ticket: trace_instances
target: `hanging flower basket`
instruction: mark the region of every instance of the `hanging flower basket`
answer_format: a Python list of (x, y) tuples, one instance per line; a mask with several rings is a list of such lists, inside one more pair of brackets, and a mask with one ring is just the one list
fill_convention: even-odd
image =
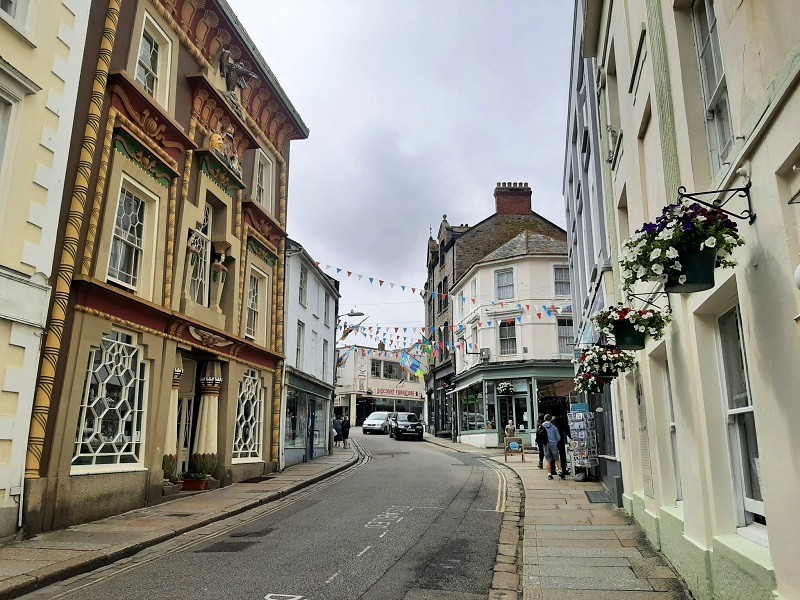
[(511, 382), (507, 381), (503, 381), (498, 383), (496, 387), (497, 394), (504, 395), (511, 394), (514, 390), (514, 386)]
[(572, 361), (579, 365), (578, 373), (574, 379), (576, 390), (580, 392), (597, 391), (602, 391), (602, 386), (620, 373), (631, 369), (637, 364), (633, 354), (612, 346), (595, 345), (585, 350), (579, 359)]
[(657, 339), (663, 337), (665, 326), (670, 320), (670, 313), (651, 309), (644, 309), (638, 310), (623, 306), (620, 304), (597, 312), (591, 318), (599, 332), (606, 338), (613, 337), (615, 348), (622, 350), (639, 350), (644, 348), (647, 335)]
[(735, 266), (735, 261), (730, 258), (734, 248), (743, 245), (744, 241), (739, 235), (737, 225), (720, 210), (703, 206), (698, 203), (682, 200), (663, 208), (662, 213), (653, 223), (645, 223), (635, 236), (624, 243), (620, 262), (623, 289), (628, 291), (639, 281), (663, 282), (668, 293), (689, 293), (709, 289), (714, 286), (713, 271), (714, 267), (729, 268)]

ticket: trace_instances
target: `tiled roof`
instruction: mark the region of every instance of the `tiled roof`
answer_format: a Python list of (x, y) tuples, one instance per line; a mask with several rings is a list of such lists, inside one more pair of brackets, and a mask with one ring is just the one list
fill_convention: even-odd
[(492, 261), (528, 255), (563, 255), (567, 254), (567, 245), (565, 240), (555, 239), (551, 237), (526, 230), (510, 240), (499, 248), (485, 256), (480, 262)]

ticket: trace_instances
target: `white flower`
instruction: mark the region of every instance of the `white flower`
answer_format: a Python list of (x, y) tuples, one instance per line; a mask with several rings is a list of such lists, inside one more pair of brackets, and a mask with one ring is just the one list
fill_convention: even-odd
[(717, 242), (716, 238), (712, 236), (710, 236), (704, 241), (703, 245), (709, 248), (712, 248), (716, 246)]
[(696, 216), (695, 219), (698, 222), (702, 222), (706, 220), (706, 217), (700, 214)]
[(684, 284), (686, 282), (687, 278), (687, 276), (685, 275), (680, 275), (678, 279), (678, 283), (680, 284)]
[(666, 256), (669, 258), (677, 258), (679, 254), (677, 250), (674, 247), (670, 246), (668, 250), (666, 252)]
[(649, 335), (653, 336), (657, 335), (657, 330), (654, 328), (649, 328), (648, 331)]
[(679, 271), (682, 270), (682, 265), (679, 261), (675, 261), (671, 266), (671, 268)]
[(650, 254), (650, 260), (654, 260), (659, 257), (660, 257), (662, 252), (661, 248), (654, 248)]
[(658, 281), (662, 283), (666, 283), (668, 279), (667, 275), (663, 274), (658, 276)]
[(641, 265), (637, 265), (636, 268), (636, 274), (639, 279), (640, 277), (640, 279), (644, 277), (646, 273), (646, 269)]
[(663, 265), (659, 264), (661, 263), (657, 263), (653, 265), (652, 265), (651, 269), (654, 274), (659, 275), (663, 273), (664, 269)]
[(723, 237), (726, 244), (732, 246), (736, 244), (736, 239), (731, 236), (727, 234), (726, 233)]

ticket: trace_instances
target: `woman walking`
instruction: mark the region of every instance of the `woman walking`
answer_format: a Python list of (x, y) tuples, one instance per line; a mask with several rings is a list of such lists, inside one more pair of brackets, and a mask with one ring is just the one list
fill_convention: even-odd
[(342, 439), (342, 422), (337, 414), (335, 416), (332, 425), (333, 430), (335, 435), (334, 440), (334, 446), (338, 446)]
[(341, 427), (343, 446), (344, 448), (348, 448), (348, 442), (350, 429), (351, 425), (348, 417), (346, 415), (341, 422)]

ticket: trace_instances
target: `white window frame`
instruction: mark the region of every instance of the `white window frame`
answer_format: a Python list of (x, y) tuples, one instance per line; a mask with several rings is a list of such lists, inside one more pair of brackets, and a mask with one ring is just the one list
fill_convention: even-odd
[(299, 277), (299, 302), (303, 307), (307, 307), (308, 285), (308, 268), (304, 265), (301, 264), (300, 268)]
[(189, 241), (198, 251), (198, 255), (189, 284), (190, 288), (189, 295), (194, 302), (202, 306), (210, 307), (210, 274), (212, 254), (212, 248), (211, 237), (213, 229), (213, 207), (209, 204), (205, 204), (203, 221), (199, 228), (193, 230)]
[(323, 321), (325, 326), (330, 327), (330, 295), (328, 291), (324, 292), (323, 300), (324, 304), (323, 309)]
[[(498, 331), (498, 348), (500, 356), (510, 356), (518, 354), (517, 341), (517, 333), (516, 320), (512, 318), (513, 319), (505, 319), (498, 321), (497, 325)], [(504, 351), (503, 342), (505, 341), (509, 342), (513, 340), (513, 352), (506, 349)], [(511, 328), (513, 332), (513, 337), (503, 335), (503, 330)]]
[(477, 278), (473, 278), (471, 281), (470, 286), (471, 299), (475, 299), (475, 300), (477, 304)]
[[(742, 442), (740, 435), (738, 420), (742, 415), (752, 415), (754, 432), (755, 430), (755, 412), (750, 388), (747, 355), (744, 343), (740, 306), (736, 304), (727, 310), (718, 314), (716, 319), (717, 345), (720, 360), (721, 388), (727, 419), (727, 432), (735, 507), (738, 522), (737, 533), (760, 544), (768, 547), (768, 542), (765, 525), (758, 523), (754, 515), (765, 518), (764, 502), (745, 496), (745, 480), (746, 476), (742, 453)], [(746, 401), (746, 405), (731, 408), (731, 402), (734, 398), (729, 388), (729, 374), (726, 367), (726, 346), (733, 348), (734, 344), (738, 348), (740, 361), (743, 368), (744, 392), (735, 396)], [(720, 321), (732, 313), (737, 329), (738, 339), (725, 342)], [(755, 442), (758, 451), (757, 431)]]
[[(553, 265), (554, 295), (558, 297), (571, 297), (571, 290), (570, 271), (568, 265)], [(558, 273), (562, 271), (566, 273), (566, 279), (560, 278), (558, 277)], [(564, 288), (558, 286), (566, 286), (566, 293), (563, 293)]]
[[(706, 129), (713, 174), (718, 172), (731, 149), (734, 139), (726, 81), (720, 48), (717, 21), (712, 0), (694, 0), (692, 7), (692, 21), (695, 38), (696, 54), (700, 74), (702, 94), (706, 116)], [(706, 51), (710, 52), (710, 57), (715, 69), (716, 81), (712, 82), (703, 57)], [(705, 27), (706, 35), (701, 31), (699, 9), (704, 7), (706, 20)], [(723, 139), (722, 131), (726, 128), (729, 134)]]
[(295, 368), (302, 371), (303, 369), (303, 355), (304, 347), (305, 325), (302, 321), (298, 320), (297, 323), (296, 350), (295, 361), (296, 361)]
[(664, 381), (664, 392), (667, 402), (667, 410), (669, 425), (669, 433), (672, 463), (675, 488), (675, 501), (677, 506), (683, 506), (683, 501), (682, 480), (680, 468), (680, 448), (677, 438), (677, 431), (675, 415), (674, 402), (672, 391), (671, 378), (668, 361), (664, 361), (663, 365)]
[[(248, 281), (248, 290), (247, 295), (244, 337), (254, 342), (263, 344), (265, 336), (266, 303), (269, 291), (269, 277), (266, 273), (254, 266), (251, 266)], [(253, 298), (253, 290), (252, 286), (254, 279), (258, 284), (257, 297)], [(251, 315), (255, 315), (255, 320), (251, 327)]]
[[(565, 355), (570, 355), (574, 354), (572, 349), (574, 346), (574, 336), (573, 321), (571, 317), (558, 317), (556, 322), (557, 324), (557, 336), (558, 354)], [(569, 324), (562, 324), (562, 321), (569, 321)]]
[[(151, 16), (145, 12), (136, 53), (134, 59), (133, 80), (141, 87), (144, 92), (154, 98), (158, 103), (167, 109), (170, 97), (170, 89), (172, 50), (172, 40)], [(145, 33), (159, 46), (158, 61), (155, 74), (156, 84), (152, 94), (138, 78), (139, 60)]]
[(253, 180), (253, 197), (256, 202), (271, 214), (275, 215), (274, 189), (275, 163), (271, 156), (261, 149), (257, 149)]
[[(505, 268), (501, 269), (495, 270), (494, 275), (496, 296), (498, 300), (506, 300), (514, 298), (514, 268)], [(510, 284), (506, 283), (501, 286), (500, 281), (500, 276), (509, 274), (511, 278)], [(510, 287), (510, 294), (506, 289)], [(501, 287), (503, 291), (501, 292)]]
[(322, 358), (322, 366), (323, 380), (326, 380), (326, 376), (328, 375), (328, 370), (330, 365), (329, 356), (329, 347), (330, 345), (328, 339), (323, 339)]
[[(232, 463), (260, 462), (263, 457), (263, 439), (264, 391), (260, 376), (257, 371), (250, 369), (245, 372), (239, 384), (237, 398), (236, 417), (234, 423), (234, 430), (232, 454)], [(246, 440), (241, 434), (243, 424), (250, 425)], [(250, 404), (250, 414), (245, 412)]]
[[(118, 199), (111, 230), (111, 237), (109, 253), (106, 271), (106, 279), (133, 292), (137, 291), (140, 284), (145, 254), (148, 219), (147, 218), (147, 200), (143, 197), (138, 188), (133, 189), (124, 180), (117, 194)], [(126, 194), (139, 203), (142, 212), (141, 235), (140, 239), (131, 240), (120, 234), (117, 229), (123, 197)], [(124, 273), (133, 281), (129, 282), (112, 274), (112, 269), (116, 270), (118, 274), (122, 274), (121, 270), (112, 265), (115, 245), (133, 252), (134, 256), (134, 273)]]
[[(72, 458), (71, 474), (141, 470), (144, 468), (147, 415), (147, 407), (150, 365), (144, 357), (144, 349), (136, 333), (114, 328), (110, 333), (103, 336), (100, 345), (91, 349), (84, 374), (84, 382)], [(103, 353), (103, 341), (115, 346), (121, 346), (128, 354), (122, 362), (127, 367), (131, 367), (130, 363), (135, 363), (134, 378), (138, 383), (133, 388), (133, 397), (125, 397), (133, 413), (132, 442), (125, 442), (126, 445), (131, 443), (138, 447), (137, 451), (101, 454), (83, 452), (81, 448), (92, 436), (86, 437), (86, 421), (89, 408), (89, 396), (92, 385), (91, 372), (98, 370), (92, 367), (97, 353)], [(105, 383), (100, 383), (97, 388), (95, 399), (106, 398)], [(98, 457), (111, 456), (115, 457), (115, 463), (97, 463)], [(74, 464), (77, 459), (91, 457), (91, 464)], [(102, 426), (102, 418), (111, 408), (105, 408), (96, 422)], [(129, 462), (120, 462), (123, 456), (131, 456), (136, 460)], [(109, 443), (104, 440), (101, 445)], [(128, 418), (120, 421), (128, 422)]]
[(38, 2), (30, 0), (11, 0), (13, 7), (13, 14), (6, 11), (0, 8), (0, 20), (4, 21), (10, 26), (30, 44), (34, 47), (37, 45), (35, 40), (33, 31), (37, 14)]

